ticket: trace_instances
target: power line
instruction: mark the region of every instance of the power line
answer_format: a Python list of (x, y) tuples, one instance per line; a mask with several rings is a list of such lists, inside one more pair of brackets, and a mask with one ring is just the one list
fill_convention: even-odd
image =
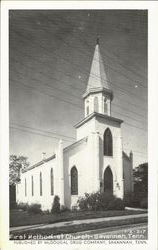
[[(54, 90), (55, 89), (64, 93), (70, 96), (70, 92), (67, 92), (63, 90), (53, 86), (53, 87), (48, 84), (45, 83), (45, 85), (49, 87), (49, 88)], [(139, 122), (139, 121), (143, 121), (141, 120), (137, 120), (139, 119), (132, 118), (125, 114), (123, 114), (125, 117), (135, 120)], [(79, 99), (81, 102), (81, 98), (78, 97), (78, 96), (71, 94), (71, 97), (75, 97), (75, 99)], [(119, 107), (117, 106), (121, 107), (122, 106), (118, 105), (113, 104), (113, 106)], [(134, 113), (138, 115), (143, 117), (143, 116), (136, 113), (137, 112), (131, 112), (133, 113)], [(37, 81), (37, 79), (33, 78), (30, 79), (33, 80)], [(38, 82), (42, 82), (41, 81), (39, 78)], [(121, 114), (119, 112), (115, 111), (116, 113)], [(53, 78), (56, 80), (58, 79)], [(16, 72), (16, 70), (13, 71)], [(59, 79), (58, 81), (60, 82)], [(126, 108), (125, 110), (127, 110)], [(130, 112), (132, 111), (128, 111)]]
[(62, 102), (70, 104), (78, 108), (78, 109), (82, 109), (82, 108), (78, 106), (78, 105), (68, 101), (62, 99), (54, 95), (50, 94), (43, 93), (42, 91), (37, 90), (37, 88), (35, 88), (35, 87), (20, 83), (16, 81), (17, 82), (14, 81), (15, 84), (20, 84), (20, 85), (25, 87), (35, 92), (37, 92), (43, 95), (45, 95), (51, 97), (52, 97), (61, 101)]
[[(40, 44), (34, 41), (34, 44), (36, 44), (40, 47), (46, 51), (47, 51), (47, 52), (50, 56), (50, 52), (44, 47)], [(15, 31), (14, 32), (20, 36), (21, 39), (21, 36), (28, 40), (28, 39), (23, 33), (22, 35), (18, 33), (20, 32)], [(128, 93), (129, 92), (131, 95), (135, 96), (136, 99), (136, 97), (135, 94), (129, 91), (128, 92), (125, 91), (122, 92), (126, 94), (129, 96)], [(63, 60), (70, 63), (72, 66), (72, 62), (66, 59), (62, 58), (62, 60)], [(116, 87), (117, 85), (117, 84), (110, 81), (107, 81), (110, 83), (115, 85)], [(79, 65), (76, 65), (73, 61), (73, 67), (74, 65), (77, 66), (78, 69)], [(93, 74), (94, 77), (99, 77), (97, 75)], [(139, 97), (139, 101), (140, 99), (144, 100), (144, 99)], [(54, 56), (54, 52), (56, 51), (53, 51), (53, 58)], [(118, 87), (116, 88), (123, 89), (119, 87)], [(85, 70), (84, 68), (84, 72), (87, 72)], [(116, 72), (119, 73), (120, 75), (120, 72)], [(63, 43), (65, 43), (64, 40)], [(28, 56), (27, 53), (26, 55)], [(59, 54), (58, 57), (59, 59)], [(23, 51), (22, 52), (23, 54)]]
[(32, 127), (20, 124), (13, 122), (10, 124), (13, 125), (14, 127), (14, 125), (29, 129), (34, 130), (41, 132), (48, 133), (49, 134), (53, 134), (64, 137), (75, 140), (75, 138), (71, 136), (67, 136), (59, 133), (54, 132), (50, 132), (42, 129)]
[[(38, 135), (51, 138), (56, 139), (58, 139), (59, 141), (60, 137), (57, 137), (48, 135), (33, 131), (30, 131), (30, 130), (17, 127), (13, 126), (8, 126), (12, 129), (14, 129), (29, 133)], [(64, 141), (67, 141), (72, 142), (72, 140), (65, 139), (63, 138)]]
[[(134, 71), (132, 70), (134, 69), (130, 69), (126, 66), (119, 62), (122, 61), (119, 56), (114, 53), (110, 52), (110, 57), (108, 54), (109, 51), (111, 51), (110, 49), (108, 50), (104, 50), (104, 53), (103, 50), (101, 51), (105, 58), (107, 57), (113, 60), (113, 59), (119, 61), (118, 65), (125, 69), (125, 70), (130, 72), (135, 75), (138, 75), (140, 78), (145, 78), (145, 80), (147, 80), (147, 77), (146, 79), (145, 76), (140, 75), (137, 71), (138, 70)], [(142, 84), (141, 83), (141, 87), (146, 88), (148, 88)], [(134, 81), (132, 82), (136, 82), (134, 80), (130, 78), (129, 80)], [(90, 45), (88, 44), (87, 45), (90, 49)], [(128, 79), (127, 77), (129, 76), (125, 75), (124, 76)], [(92, 44), (91, 47), (93, 46)], [(121, 72), (120, 73), (121, 75)]]
[[(132, 152), (145, 155), (148, 155), (146, 154), (145, 153), (145, 152), (134, 150), (133, 149)], [(130, 150), (131, 152), (131, 149), (124, 147), (123, 148), (123, 149), (128, 150)]]
[[(25, 128), (24, 129), (22, 128), (17, 127), (10, 125), (12, 126), (8, 126), (12, 129), (14, 129), (29, 133), (38, 135), (51, 138), (55, 139), (59, 139), (58, 140), (62, 137), (57, 137), (44, 134), (38, 133), (40, 132), (32, 131), (29, 129), (27, 129), (27, 126), (21, 126)], [(136, 150), (132, 150), (132, 152), (139, 154), (143, 154), (145, 156), (147, 155), (143, 152), (137, 151)], [(73, 142), (69, 140), (67, 140), (69, 139), (61, 138), (65, 141), (66, 141)], [(128, 148), (124, 147), (122, 147), (124, 148), (122, 149), (129, 150)], [(39, 130), (34, 128), (33, 129), (35, 130)], [(59, 134), (55, 133), (58, 135), (61, 135)], [(22, 125), (17, 125), (20, 126)], [(32, 129), (31, 126), (30, 128)], [(41, 131), (42, 131), (44, 130), (40, 130)], [(63, 136), (65, 137), (64, 134)], [(48, 131), (47, 133), (49, 133)]]
[[(55, 98), (64, 101), (62, 102), (66, 102), (70, 104), (75, 105), (75, 107), (78, 106), (78, 108), (83, 109), (81, 107), (76, 104), (73, 103), (57, 97), (58, 96), (56, 96), (49, 94), (44, 93), (38, 90), (36, 89), (38, 88), (36, 88), (32, 86), (20, 83), (17, 81), (14, 83), (17, 84), (22, 85), (29, 88), (33, 88), (35, 90), (37, 90), (37, 93), (38, 92), (44, 95), (47, 95), (51, 97), (51, 96)], [(128, 118), (129, 119), (136, 120), (134, 121), (140, 122), (142, 121), (134, 118), (132, 118), (125, 114), (122, 114), (116, 111), (113, 112), (116, 113), (120, 115), (124, 115), (123, 116)]]
[[(71, 104), (72, 105), (76, 105), (74, 106), (80, 108), (78, 109), (83, 109), (81, 108), (75, 104), (71, 102), (67, 101), (66, 101), (51, 94), (52, 95), (48, 94), (47, 94), (37, 90), (35, 87), (24, 84), (19, 84), (24, 86), (27, 87), (32, 90), (33, 88), (33, 91), (40, 93), (40, 94), (49, 96), (55, 98), (60, 100), (58, 101), (60, 101)], [(145, 129), (132, 125), (126, 122), (124, 123), (127, 124), (129, 126), (133, 127), (146, 131)], [(15, 82), (16, 84), (19, 82)]]
[(132, 125), (126, 122), (123, 123), (126, 124), (128, 126), (136, 128), (144, 131), (147, 132), (147, 130), (143, 128), (138, 127), (134, 125)]
[[(42, 72), (43, 73), (39, 72), (38, 73), (46, 76), (47, 78), (49, 76), (49, 78), (54, 79), (54, 80), (59, 82), (65, 84), (65, 81), (60, 80), (49, 75), (48, 74), (49, 73), (46, 74)], [(142, 108), (137, 105), (133, 103), (130, 103), (130, 105), (133, 105), (131, 106)], [(74, 88), (78, 90), (81, 90), (81, 88), (77, 88), (76, 86), (72, 86), (72, 88)], [(70, 78), (77, 80), (78, 79), (73, 78), (72, 76), (68, 75)], [(26, 66), (22, 63), (19, 64), (22, 65), (26, 68)], [(32, 71), (32, 67), (29, 67), (27, 64), (27, 68), (30, 68)], [(16, 63), (20, 63), (14, 59), (13, 59)], [(59, 72), (64, 73), (63, 71), (59, 71), (58, 69)], [(17, 73), (23, 75), (19, 72), (17, 72)], [(46, 85), (50, 87), (50, 85), (46, 84)], [(126, 100), (126, 105), (128, 103)], [(14, 71), (15, 72), (16, 72), (15, 68)], [(36, 78), (35, 80), (37, 81)], [(118, 91), (120, 90), (115, 90)], [(121, 95), (120, 93), (119, 95)], [(75, 97), (77, 97), (76, 95)], [(118, 99), (120, 99), (119, 97)], [(85, 83), (84, 84), (85, 86)]]
[[(119, 90), (120, 92), (128, 96), (129, 96), (127, 92), (120, 90)], [(135, 98), (137, 98), (133, 92), (132, 95), (134, 95)], [(138, 105), (134, 104), (130, 104), (136, 106), (138, 107)], [(29, 57), (28, 54), (27, 57)], [(85, 82), (84, 85), (85, 87)], [(116, 88), (119, 89), (118, 87)], [(62, 70), (61, 72), (63, 72)], [(28, 65), (27, 66), (28, 68)], [(59, 70), (58, 69), (58, 71), (59, 71)], [(70, 75), (69, 76), (70, 78)], [(73, 77), (73, 79), (74, 79), (74, 78)], [(76, 79), (75, 78), (75, 80), (76, 80)]]
[[(62, 20), (66, 20), (66, 19), (62, 17), (63, 18), (59, 17), (61, 18), (58, 17), (57, 20), (59, 21), (55, 22), (54, 18), (53, 20), (51, 19), (47, 16), (46, 15), (47, 20), (52, 24), (54, 25), (55, 23), (55, 26), (59, 26), (59, 24), (61, 21)], [(59, 32), (58, 30), (58, 35), (55, 36), (62, 41), (68, 46), (70, 45), (70, 43), (68, 43), (59, 36), (59, 35), (63, 33), (59, 33)], [(49, 32), (48, 26), (46, 25), (41, 24), (43, 25), (39, 26), (43, 28), (42, 29), (43, 31), (47, 31), (48, 30)], [(71, 43), (71, 47), (79, 49), (81, 51), (83, 51), (83, 49), (79, 48), (81, 47), (76, 46), (75, 47), (73, 43), (72, 45)], [(80, 37), (75, 35), (74, 37), (73, 35), (73, 39), (76, 38), (81, 41)], [(113, 52), (113, 57), (114, 55), (116, 59), (117, 58), (118, 61), (118, 55), (116, 56)], [(89, 37), (87, 33), (86, 35), (86, 38)], [(87, 43), (86, 44), (89, 48), (89, 44)], [(126, 69), (127, 71), (127, 66), (126, 68), (123, 64), (122, 67), (124, 66)], [(64, 24), (66, 28), (66, 23), (64, 23)], [(86, 50), (86, 54), (90, 54), (87, 52)], [(101, 22), (97, 22), (97, 24), (99, 23)], [(39, 29), (40, 31), (41, 29), (41, 28)], [(107, 22), (106, 23), (107, 25)], [(83, 43), (83, 40), (82, 41)], [(84, 53), (85, 55), (85, 52)], [(135, 72), (134, 73), (135, 75)], [(137, 73), (138, 75), (138, 72)]]
[[(108, 82), (116, 86), (117, 86), (117, 84), (108, 80), (107, 79)], [(47, 49), (39, 44), (38, 45), (48, 52), (49, 53)], [(71, 61), (69, 61), (66, 59), (62, 58), (62, 60), (66, 61), (67, 62), (68, 61), (71, 65)], [(94, 78), (98, 78), (99, 77), (95, 74), (93, 74)], [(73, 63), (73, 65), (77, 66), (78, 68), (79, 65)], [(130, 93), (136, 97), (134, 93), (128, 92)], [(120, 74), (121, 73), (117, 70), (116, 72)], [(88, 73), (87, 72), (87, 70), (86, 72), (84, 67), (84, 72)], [(124, 94), (125, 92), (128, 96), (128, 93), (124, 91)], [(54, 56), (54, 50), (53, 52), (53, 58)], [(119, 87), (118, 87), (116, 88), (123, 89)], [(59, 58), (60, 58), (59, 54), (58, 57)], [(26, 54), (25, 54), (25, 55), (29, 56)], [(108, 66), (110, 67), (109, 64)]]
[[(81, 51), (83, 51), (85, 55), (85, 51), (79, 47), (78, 46), (74, 46), (74, 44), (72, 45), (71, 46), (71, 47), (79, 49), (79, 51), (83, 52)], [(57, 34), (58, 39), (59, 39), (64, 42), (67, 46), (70, 46), (70, 44), (68, 43), (64, 40), (58, 35)], [(125, 66), (121, 64), (120, 63), (119, 61), (119, 65), (120, 65), (126, 69), (126, 70), (130, 71), (135, 74), (135, 70), (134, 72), (130, 70)], [(81, 41), (80, 37), (78, 36), (77, 35), (77, 40), (80, 40)], [(113, 57), (114, 55), (116, 59), (117, 57), (117, 61), (119, 56), (115, 56), (113, 53)], [(86, 51), (86, 54), (90, 55), (91, 54)], [(139, 75), (138, 71), (137, 74), (138, 75), (140, 76), (138, 77), (144, 77), (140, 75)], [(50, 20), (49, 16), (47, 19), (51, 21), (52, 22), (52, 19)], [(142, 87), (147, 88), (145, 86), (141, 85)], [(89, 46), (88, 42), (86, 45), (89, 47)], [(59, 25), (59, 23), (56, 23), (56, 25)], [(87, 39), (88, 35), (88, 33), (86, 36)], [(72, 37), (75, 38), (76, 38), (76, 36)], [(64, 19), (63, 16), (62, 19)], [(59, 19), (60, 21), (62, 20), (60, 19)], [(108, 56), (108, 57), (112, 58), (109, 56)], [(133, 81), (132, 78), (131, 80)], [(45, 27), (46, 29), (46, 26)]]
[[(25, 36), (24, 36), (25, 38), (27, 37)], [(44, 48), (45, 50), (47, 49), (45, 48)], [(42, 46), (42, 48), (43, 48), (43, 47)], [(25, 86), (26, 86), (26, 85), (25, 84)], [(62, 100), (63, 102), (63, 99)]]

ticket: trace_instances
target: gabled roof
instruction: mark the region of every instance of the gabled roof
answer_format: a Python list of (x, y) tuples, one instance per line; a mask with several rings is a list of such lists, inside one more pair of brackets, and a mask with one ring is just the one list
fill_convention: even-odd
[(53, 155), (43, 160), (38, 162), (35, 164), (31, 166), (26, 169), (22, 170), (22, 172), (26, 172), (32, 169), (44, 164), (44, 163), (49, 161), (55, 158), (56, 158), (56, 154)]
[[(26, 169), (22, 170), (22, 172), (26, 172), (32, 169), (42, 165), (47, 162), (56, 158), (56, 154), (53, 155), (43, 160), (38, 162), (35, 164), (31, 166)], [(63, 151), (64, 152), (68, 150), (70, 150), (75, 147), (76, 147), (84, 142), (85, 142), (87, 141), (87, 137), (82, 138), (81, 140), (77, 141), (70, 145), (64, 148)]]
[(62, 151), (66, 152), (65, 151), (73, 149), (73, 148), (78, 146), (82, 144), (83, 142), (87, 142), (87, 138), (89, 137), (85, 137), (83, 138), (78, 141), (77, 141), (70, 145), (63, 149), (65, 150)]

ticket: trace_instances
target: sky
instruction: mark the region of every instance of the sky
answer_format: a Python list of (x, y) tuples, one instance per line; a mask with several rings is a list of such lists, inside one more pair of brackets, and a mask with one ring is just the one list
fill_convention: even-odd
[(33, 164), (41, 160), (43, 151), (48, 157), (53, 154), (61, 137), (65, 147), (75, 142), (76, 132), (74, 126), (79, 121), (84, 118), (84, 104), (82, 96), (86, 89), (92, 60), (97, 38), (98, 36), (100, 40), (100, 50), (103, 60), (107, 76), (114, 94), (114, 98), (112, 102), (112, 116), (123, 120), (122, 128), (123, 144), (124, 151), (128, 154), (132, 149), (134, 157), (134, 167), (141, 163), (147, 162), (147, 113), (148, 103), (147, 99), (148, 95), (147, 70), (147, 12), (143, 10), (51, 10), (11, 10), (9, 14), (9, 98), (10, 108), (9, 112), (10, 120), (10, 154), (22, 155), (27, 156), (30, 163)]

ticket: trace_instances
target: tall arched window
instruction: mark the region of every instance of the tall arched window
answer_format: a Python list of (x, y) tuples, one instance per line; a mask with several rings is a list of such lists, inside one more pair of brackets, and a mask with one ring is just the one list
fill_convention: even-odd
[(27, 186), (26, 177), (25, 180), (25, 196), (27, 196)]
[(33, 176), (31, 176), (32, 188), (32, 197), (34, 194), (34, 183)]
[(78, 193), (78, 172), (76, 167), (74, 167), (76, 166), (72, 167), (71, 172), (71, 195), (77, 195)]
[(108, 156), (112, 156), (113, 154), (113, 143), (112, 136), (111, 132), (109, 128), (107, 128), (104, 133), (104, 155)]
[(104, 99), (104, 113), (107, 114), (108, 112), (108, 107), (106, 99)]
[(42, 173), (40, 171), (40, 196), (42, 196)]
[(51, 195), (54, 195), (54, 180), (53, 169), (52, 167), (50, 173), (50, 177), (51, 191)]
[(94, 111), (97, 112), (99, 111), (98, 102), (98, 98), (97, 95), (94, 99)]
[(86, 115), (89, 115), (89, 106), (87, 106), (86, 109)]

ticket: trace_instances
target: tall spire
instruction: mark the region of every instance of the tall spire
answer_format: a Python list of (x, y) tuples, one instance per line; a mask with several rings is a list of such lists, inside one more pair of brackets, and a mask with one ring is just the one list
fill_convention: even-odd
[(103, 62), (102, 57), (100, 53), (99, 44), (99, 38), (97, 38), (96, 45), (92, 62), (89, 78), (87, 87), (87, 91), (94, 88), (99, 88), (101, 87), (110, 90), (110, 86), (105, 72)]
[(110, 85), (105, 72), (102, 58), (100, 53), (99, 44), (99, 38), (97, 38), (96, 45), (93, 58), (89, 77), (86, 91), (83, 95), (83, 97), (85, 104), (85, 117), (94, 112), (101, 113), (110, 116), (111, 114), (111, 102), (113, 99), (113, 92), (110, 87)]

